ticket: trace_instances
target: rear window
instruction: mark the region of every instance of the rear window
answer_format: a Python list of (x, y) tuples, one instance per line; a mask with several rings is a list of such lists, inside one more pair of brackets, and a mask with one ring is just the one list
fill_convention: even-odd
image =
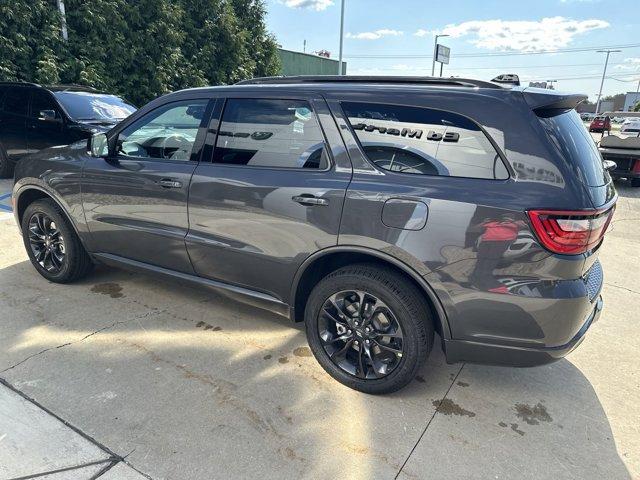
[(562, 114), (548, 117), (539, 117), (550, 138), (584, 184), (593, 187), (605, 185), (609, 182), (609, 177), (604, 168), (602, 158), (593, 139), (585, 128), (575, 110), (571, 110)]
[(379, 168), (402, 174), (477, 178), (484, 179), (506, 179), (509, 175), (496, 149), (479, 126), (471, 120), (458, 114), (433, 109), (398, 105), (349, 102), (342, 102), (342, 107), (367, 158)]

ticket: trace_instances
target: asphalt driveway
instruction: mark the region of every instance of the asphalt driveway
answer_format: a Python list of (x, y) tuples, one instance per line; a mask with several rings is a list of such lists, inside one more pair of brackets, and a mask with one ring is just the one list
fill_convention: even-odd
[[(640, 191), (620, 184), (618, 211), (600, 254), (605, 272), (605, 310), (581, 346), (566, 359), (548, 366), (530, 369), (512, 369), (465, 364), (447, 365), (439, 348), (411, 386), (393, 395), (374, 397), (352, 391), (330, 379), (310, 355), (301, 326), (205, 289), (102, 267), (81, 282), (65, 286), (48, 283), (30, 266), (4, 195), (10, 191), (10, 182), (0, 180), (0, 379), (0, 479), (60, 471), (43, 478), (202, 479), (225, 478), (293, 479), (304, 478), (451, 478), (597, 478), (620, 479), (640, 478)], [(55, 447), (77, 441), (77, 448)]]

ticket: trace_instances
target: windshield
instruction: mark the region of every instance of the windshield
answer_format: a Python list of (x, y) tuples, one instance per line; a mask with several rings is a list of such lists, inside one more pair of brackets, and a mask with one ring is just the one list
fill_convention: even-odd
[(549, 117), (539, 117), (550, 138), (564, 157), (571, 165), (584, 184), (588, 186), (601, 186), (607, 184), (609, 180), (608, 175), (604, 168), (602, 158), (594, 141), (584, 126), (575, 110)]
[(76, 92), (62, 91), (53, 93), (72, 119), (77, 120), (99, 120), (118, 121), (124, 119), (136, 110), (136, 108), (115, 95), (99, 94), (88, 92)]

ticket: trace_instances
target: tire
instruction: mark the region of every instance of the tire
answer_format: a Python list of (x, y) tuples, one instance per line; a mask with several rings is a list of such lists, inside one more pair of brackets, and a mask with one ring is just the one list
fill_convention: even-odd
[(2, 147), (0, 145), (0, 178), (11, 178), (13, 175), (13, 167)]
[[(68, 283), (80, 279), (89, 273), (93, 265), (91, 259), (82, 245), (69, 220), (59, 206), (52, 199), (42, 199), (34, 202), (27, 207), (23, 215), (21, 226), (24, 244), (32, 264), (41, 275), (48, 280), (57, 283)], [(57, 254), (63, 257), (62, 261), (58, 261), (60, 267), (56, 269), (46, 268), (53, 266), (53, 253), (49, 253), (49, 265), (45, 255), (44, 266), (40, 263), (32, 246), (32, 239), (42, 240), (30, 229), (30, 225), (37, 230), (37, 218), (48, 218), (50, 231), (56, 230), (60, 233), (51, 235), (57, 242)]]
[(631, 186), (634, 187), (640, 187), (640, 178), (635, 178), (631, 179)]
[[(341, 268), (323, 278), (312, 290), (305, 309), (306, 333), (309, 345), (316, 359), (329, 375), (341, 383), (353, 389), (370, 394), (382, 394), (397, 391), (409, 383), (416, 375), (432, 349), (434, 337), (433, 321), (430, 309), (422, 292), (404, 276), (391, 268), (378, 266), (374, 264), (357, 264)], [(367, 321), (367, 312), (356, 315), (356, 320), (365, 318), (365, 322), (374, 333), (364, 333), (362, 320), (357, 330), (353, 318), (346, 318), (344, 323), (331, 320), (330, 316), (341, 315), (335, 308), (339, 304), (343, 314), (361, 303), (350, 303), (350, 299), (361, 298), (362, 291), (366, 293), (364, 305), (370, 308)], [(354, 371), (348, 371), (332, 360), (330, 353), (341, 359), (338, 351), (345, 351), (343, 364), (351, 368), (350, 359), (355, 363)], [(378, 332), (397, 332), (397, 328), (388, 328), (391, 324), (399, 327), (402, 339), (391, 339)], [(389, 350), (389, 346), (401, 351), (400, 355)], [(364, 367), (356, 360), (363, 354)], [(387, 325), (387, 329), (375, 327), (382, 322)], [(391, 313), (386, 316), (374, 312), (387, 311)], [(350, 340), (341, 341), (343, 336), (350, 336)], [(352, 326), (345, 333), (346, 325)], [(363, 349), (371, 353), (368, 357)], [(331, 303), (331, 298), (335, 299), (336, 303)]]

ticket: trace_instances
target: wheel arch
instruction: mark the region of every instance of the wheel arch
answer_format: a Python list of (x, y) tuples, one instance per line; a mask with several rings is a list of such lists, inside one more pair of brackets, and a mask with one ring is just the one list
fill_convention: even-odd
[(347, 265), (357, 263), (374, 263), (390, 267), (407, 277), (425, 294), (434, 320), (434, 327), (437, 333), (444, 339), (450, 339), (451, 335), (446, 312), (434, 290), (428, 282), (417, 272), (405, 263), (383, 252), (359, 246), (338, 246), (321, 250), (307, 258), (298, 269), (294, 278), (292, 285), (289, 304), (291, 321), (300, 322), (304, 320), (304, 306), (311, 291), (317, 282), (332, 271)]
[(14, 214), (19, 228), (21, 229), (22, 221), (24, 213), (27, 207), (34, 202), (41, 199), (49, 199), (56, 203), (70, 223), (74, 231), (82, 241), (82, 237), (72, 215), (71, 216), (66, 206), (50, 192), (43, 188), (36, 185), (28, 184), (21, 187), (14, 195), (14, 206), (15, 210)]

